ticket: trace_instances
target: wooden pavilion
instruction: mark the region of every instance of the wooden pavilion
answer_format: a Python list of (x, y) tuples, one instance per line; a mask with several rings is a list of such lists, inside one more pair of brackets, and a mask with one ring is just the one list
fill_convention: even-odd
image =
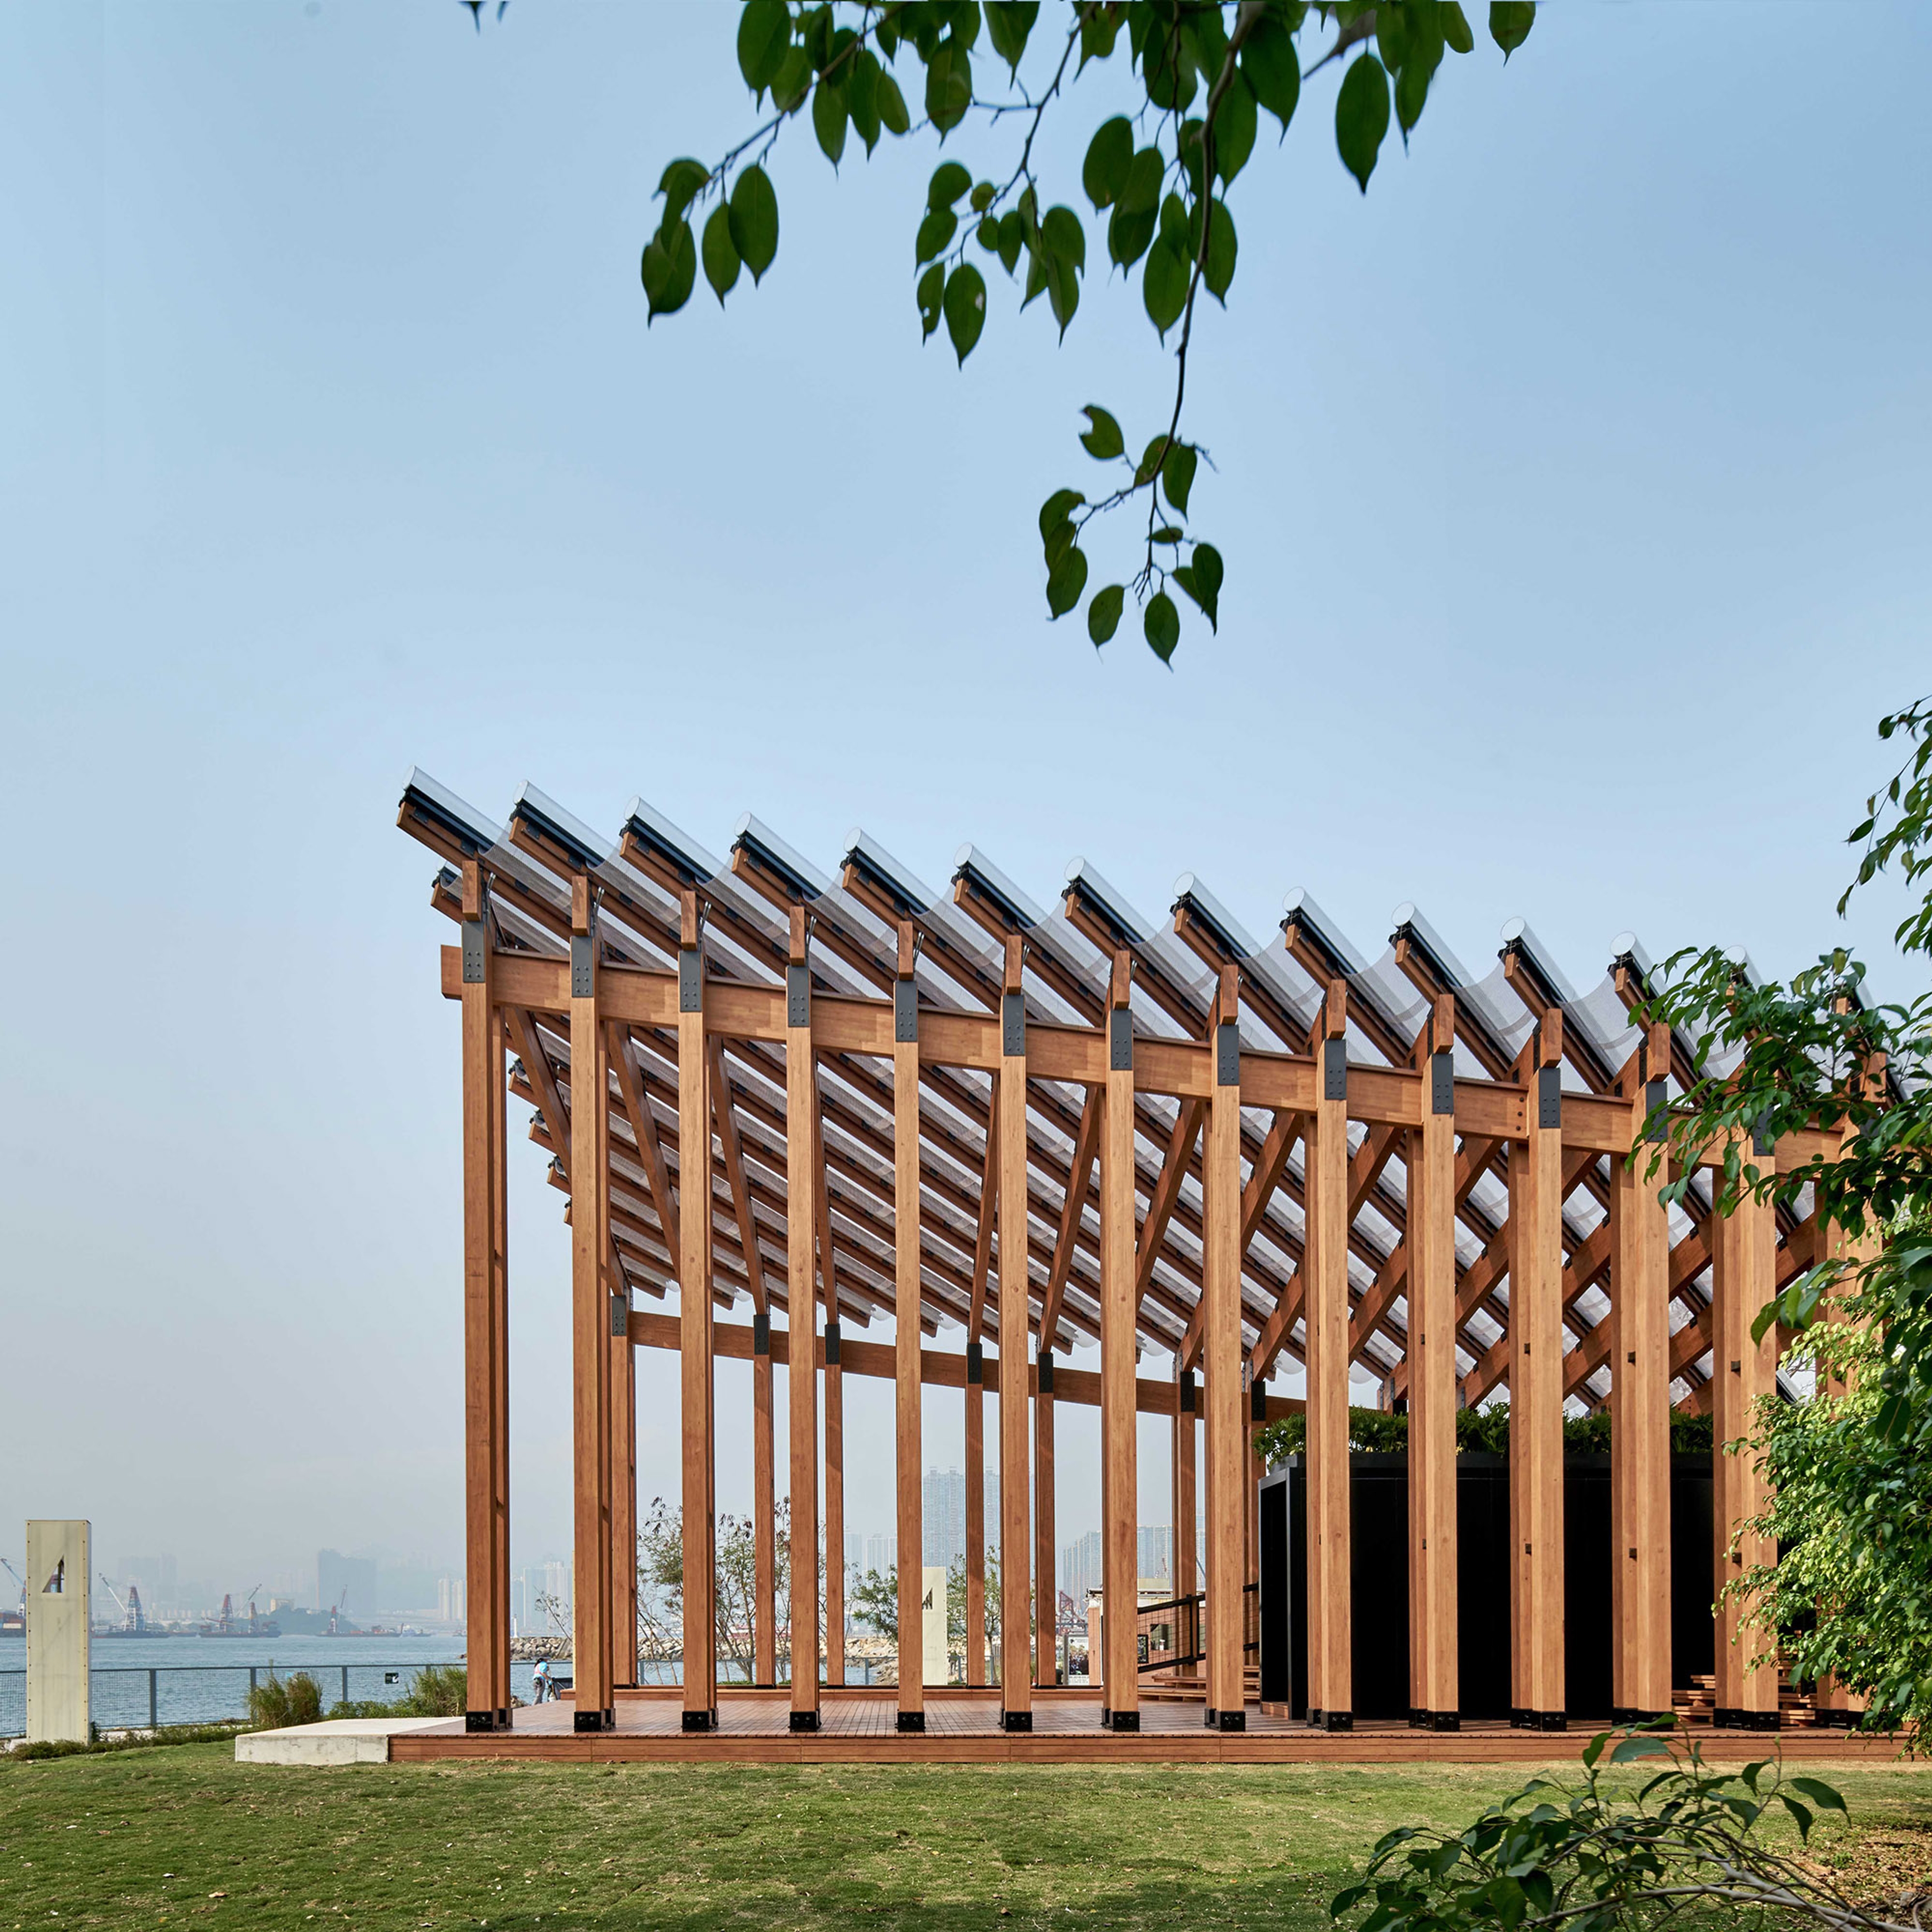
[[(431, 899), (460, 935), (441, 952), (442, 992), (462, 1009), (470, 1732), (509, 1728), (506, 1102), (526, 1102), (572, 1231), (575, 1732), (610, 1733), (637, 1688), (634, 1351), (680, 1352), (684, 1592), (682, 1686), (657, 1693), (647, 1730), (670, 1739), (720, 1726), (713, 1604), (716, 1358), (749, 1358), (758, 1553), (753, 1676), (779, 1735), (830, 1733), (843, 1688), (843, 1376), (886, 1376), (895, 1385), (897, 1547), (922, 1547), (920, 1428), (925, 1392), (964, 1406), (968, 1690), (952, 1694), (902, 1672), (884, 1730), (1025, 1738), (1075, 1723), (1054, 1684), (1054, 1415), (1063, 1402), (1100, 1409), (1106, 1604), (1135, 1602), (1138, 1414), (1170, 1418), (1176, 1592), (1204, 1572), (1192, 1706), (1168, 1671), (1153, 1712), (1132, 1617), (1110, 1616), (1079, 1724), (1109, 1737), (1189, 1724), (1221, 1739), (1306, 1737), (1250, 1688), (1258, 1423), (1305, 1408), (1306, 1723), (1324, 1734), (1352, 1726), (1350, 1394), (1408, 1413), (1408, 1708), (1419, 1736), (1458, 1724), (1456, 1409), (1508, 1390), (1510, 1712), (1526, 1730), (1564, 1726), (1565, 1408), (1611, 1412), (1611, 1695), (1618, 1715), (1670, 1711), (1670, 1412), (1709, 1412), (1721, 1443), (1775, 1383), (1776, 1337), (1751, 1342), (1753, 1315), (1820, 1247), (1816, 1223), (1751, 1206), (1715, 1216), (1702, 1177), (1682, 1208), (1664, 1204), (1640, 1130), (1649, 1107), (1687, 1076), (1686, 1042), (1630, 1024), (1646, 962), (1627, 938), (1595, 990), (1580, 995), (1520, 922), (1486, 976), (1472, 976), (1412, 907), (1370, 962), (1304, 896), (1291, 898), (1277, 937), (1259, 943), (1190, 874), (1163, 924), (1143, 919), (1083, 860), (1046, 908), (969, 846), (939, 893), (857, 832), (832, 877), (748, 818), (721, 862), (639, 800), (610, 842), (530, 788), (499, 826), (418, 772), (402, 796), (400, 826), (440, 857)], [(1726, 1612), (1715, 1630), (1717, 1723), (1774, 1726), (1780, 1684)], [(1730, 1542), (1762, 1498), (1748, 1459), (1714, 1457), (1712, 1589), (1759, 1551)], [(776, 1600), (774, 1377), (787, 1386), (793, 1595)], [(984, 1522), (985, 1400), (996, 1406), (998, 1521)], [(994, 1685), (986, 1685), (987, 1554), (999, 1557)], [(901, 1565), (899, 1628), (919, 1628), (920, 1568)], [(1804, 1136), (1757, 1153), (1789, 1166), (1813, 1150)], [(789, 1696), (778, 1702), (779, 1617), (789, 1617)], [(1097, 1372), (1066, 1365), (1072, 1347), (1098, 1343)], [(852, 1333), (898, 1313), (889, 1344)]]

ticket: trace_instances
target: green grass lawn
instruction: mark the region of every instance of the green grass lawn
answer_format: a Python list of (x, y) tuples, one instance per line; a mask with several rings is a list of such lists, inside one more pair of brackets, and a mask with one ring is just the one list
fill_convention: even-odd
[[(190, 1924), (199, 1928), (546, 1927), (1134, 1927), (1325, 1926), (1325, 1902), (1380, 1832), (1399, 1822), (1460, 1822), (1523, 1781), (1522, 1768), (1037, 1770), (375, 1766), (328, 1771), (236, 1766), (228, 1745), (197, 1744), (26, 1763), (0, 1762), (0, 1928)], [(1896, 1871), (1932, 1861), (1932, 1772), (1884, 1768), (1832, 1776)], [(1856, 1842), (1840, 1834), (1828, 1857), (1857, 1857)]]

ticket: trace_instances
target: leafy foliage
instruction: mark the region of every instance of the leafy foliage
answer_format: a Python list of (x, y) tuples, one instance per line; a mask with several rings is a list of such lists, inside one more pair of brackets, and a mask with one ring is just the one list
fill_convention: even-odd
[[(1471, 53), (1475, 38), (1458, 0), (1087, 0), (1051, 10), (1004, 0), (745, 0), (735, 37), (738, 70), (766, 118), (715, 162), (674, 159), (659, 180), (660, 221), (642, 251), (648, 321), (685, 307), (700, 267), (721, 306), (739, 286), (741, 266), (760, 281), (778, 251), (778, 205), (765, 166), (790, 122), (807, 117), (816, 146), (836, 170), (855, 135), (868, 158), (882, 139), (931, 132), (941, 148), (962, 128), (998, 158), (942, 160), (931, 177), (914, 236), (914, 300), (923, 338), (944, 328), (962, 366), (983, 336), (992, 268), (1018, 285), (1022, 310), (1043, 296), (1060, 340), (1075, 320), (1090, 270), (1088, 219), (1095, 220), (1092, 263), (1140, 282), (1141, 304), (1162, 346), (1174, 335), (1172, 397), (1149, 411), (1161, 425), (1136, 456), (1112, 413), (1094, 404), (1081, 442), (1108, 471), (1093, 493), (1061, 489), (1040, 514), (1048, 616), (1058, 620), (1088, 599), (1088, 632), (1096, 647), (1113, 638), (1131, 588), (1149, 649), (1170, 662), (1181, 635), (1177, 591), (1216, 628), (1224, 560), (1189, 526), (1190, 496), (1207, 449), (1184, 429), (1187, 366), (1202, 289), (1225, 306), (1237, 271), (1240, 244), (1228, 194), (1256, 150), (1264, 113), (1286, 134), (1310, 79), (1331, 64), (1342, 68), (1333, 110), (1338, 154), (1365, 193), (1394, 117), (1406, 143), (1420, 118), (1445, 53)], [(1087, 144), (1078, 185), (1090, 218), (1040, 179), (1034, 152), (1048, 110), (1067, 100), (1089, 70), (1129, 76), (1135, 110), (1102, 120)], [(1094, 586), (1084, 544), (1096, 518), (1144, 507), (1138, 566), (1126, 579)], [(1507, 59), (1531, 32), (1534, 0), (1492, 0), (1489, 34)], [(1304, 68), (1302, 46), (1333, 33)]]
[[(896, 1564), (883, 1570), (868, 1570), (855, 1576), (850, 1595), (855, 1617), (893, 1642), (898, 1642), (898, 1573)], [(950, 1652), (963, 1652), (966, 1642), (966, 1571), (964, 1556), (956, 1556), (949, 1567), (947, 1590), (947, 1642)], [(988, 1642), (996, 1640), (1000, 1630), (1000, 1570), (997, 1554), (988, 1552), (983, 1582), (984, 1618)]]
[[(1932, 1720), (1932, 1631), (1919, 1600), (1932, 1550), (1932, 992), (1900, 1004), (1868, 1002), (1864, 964), (1841, 947), (1784, 983), (1759, 982), (1736, 956), (1711, 947), (1673, 955), (1639, 1017), (1669, 1022), (1692, 1057), (1686, 1090), (1646, 1124), (1680, 1171), (1665, 1190), (1681, 1198), (1696, 1163), (1708, 1156), (1720, 1210), (1749, 1198), (1804, 1215), (1838, 1237), (1756, 1318), (1760, 1339), (1774, 1320), (1798, 1333), (1798, 1350), (1817, 1371), (1817, 1394), (1802, 1409), (1767, 1408), (1760, 1419), (1759, 1453), (1778, 1489), (1762, 1524), (1789, 1546), (1780, 1565), (1754, 1568), (1730, 1587), (1753, 1617), (1774, 1629), (1802, 1675), (1833, 1674), (1873, 1700), (1868, 1723), (1887, 1730)], [(1908, 754), (1848, 836), (1861, 852), (1856, 875), (1839, 902), (1890, 868), (1920, 896), (1893, 937), (1908, 964), (1924, 962), (1932, 946), (1932, 698), (1882, 718), (1880, 740), (1904, 742)], [(1769, 1148), (1809, 1134), (1804, 1157), (1774, 1162)]]
[[(1506, 1401), (1459, 1409), (1455, 1420), (1457, 1454), (1480, 1453), (1508, 1456), (1510, 1442), (1510, 1405)], [(1406, 1452), (1408, 1446), (1408, 1414), (1352, 1406), (1348, 1412), (1350, 1450), (1367, 1453)], [(1298, 1413), (1257, 1429), (1254, 1438), (1258, 1452), (1269, 1465), (1304, 1450), (1306, 1438), (1305, 1417)], [(1588, 1414), (1564, 1418), (1565, 1450), (1577, 1454), (1606, 1454), (1610, 1447), (1611, 1420), (1607, 1409)], [(1711, 1418), (1673, 1412), (1670, 1418), (1671, 1448), (1676, 1454), (1709, 1451), (1713, 1445)]]
[[(1756, 1923), (1768, 1910), (1834, 1929), (1885, 1926), (1845, 1898), (1812, 1864), (1772, 1849), (1760, 1828), (1769, 1816), (1788, 1816), (1808, 1844), (1820, 1810), (1846, 1814), (1838, 1790), (1814, 1778), (1786, 1775), (1775, 1760), (1750, 1763), (1736, 1773), (1713, 1772), (1696, 1748), (1674, 1750), (1661, 1739), (1628, 1726), (1612, 1748), (1611, 1732), (1598, 1735), (1584, 1751), (1578, 1782), (1538, 1777), (1460, 1833), (1404, 1826), (1377, 1844), (1363, 1879), (1334, 1898), (1330, 1915), (1339, 1920), (1366, 1906), (1358, 1932), (1447, 1932), (1464, 1927), (1568, 1928), (1582, 1932), (1665, 1923), (1699, 1906), (1724, 1907), (1726, 1924)], [(1634, 1794), (1610, 1772), (1658, 1758), (1666, 1763)]]
[[(646, 1654), (667, 1658), (682, 1650), (683, 1568), (682, 1510), (655, 1497), (638, 1533), (638, 1620), (640, 1648)], [(715, 1634), (718, 1657), (748, 1681), (752, 1676), (754, 1616), (756, 1594), (756, 1543), (752, 1519), (721, 1511), (716, 1522)], [(790, 1563), (788, 1498), (778, 1502), (776, 1512), (774, 1592), (780, 1676), (787, 1675)], [(822, 1596), (818, 1607), (821, 1639), (824, 1624)]]
[(315, 1678), (305, 1672), (295, 1672), (284, 1679), (271, 1670), (266, 1678), (251, 1687), (247, 1696), (251, 1727), (260, 1730), (277, 1729), (320, 1721), (322, 1712), (320, 1688)]

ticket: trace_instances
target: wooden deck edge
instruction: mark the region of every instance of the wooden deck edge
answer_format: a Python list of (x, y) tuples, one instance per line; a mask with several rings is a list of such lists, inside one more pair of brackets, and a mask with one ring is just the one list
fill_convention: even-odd
[[(1316, 1764), (1458, 1765), (1559, 1763), (1580, 1756), (1588, 1733), (1570, 1733), (1567, 1748), (1547, 1733), (1526, 1732), (1200, 1736), (1154, 1732), (1129, 1738), (1096, 1732), (1090, 1736), (695, 1736), (675, 1734), (399, 1735), (389, 1740), (392, 1763), (424, 1763), (455, 1760), (597, 1764), (626, 1763), (835, 1765), (1081, 1764), (1095, 1768), (1181, 1764), (1264, 1766)], [(1707, 1762), (1742, 1762), (1780, 1754), (1786, 1762), (1914, 1766), (1886, 1740), (1734, 1732), (1696, 1738)]]

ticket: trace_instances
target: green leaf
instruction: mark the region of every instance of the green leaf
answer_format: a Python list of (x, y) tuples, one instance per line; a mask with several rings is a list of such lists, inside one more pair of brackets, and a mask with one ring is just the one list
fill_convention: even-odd
[(950, 208), (941, 207), (931, 210), (922, 219), (916, 235), (916, 262), (923, 262), (940, 255), (951, 242), (958, 226), (957, 218)]
[(1082, 187), (1096, 210), (1112, 206), (1125, 190), (1134, 159), (1133, 132), (1131, 123), (1124, 116), (1114, 116), (1101, 124), (1090, 144), (1082, 168)]
[(1172, 599), (1163, 592), (1156, 593), (1147, 604), (1143, 614), (1144, 636), (1150, 649), (1165, 663), (1170, 662), (1180, 636), (1178, 613)]
[(776, 79), (790, 40), (790, 16), (784, 0), (747, 0), (741, 12), (736, 39), (736, 52), (742, 76), (757, 96)]
[(730, 212), (722, 203), (709, 217), (703, 235), (701, 255), (705, 275), (722, 307), (726, 296), (736, 282), (740, 272), (740, 258), (731, 237)]
[(821, 149), (836, 166), (843, 154), (848, 117), (843, 89), (821, 80), (814, 90), (812, 107), (813, 126)]
[(1644, 1759), (1670, 1756), (1669, 1748), (1660, 1738), (1648, 1736), (1631, 1736), (1618, 1743), (1612, 1752), (1610, 1760), (1612, 1765), (1621, 1765)]
[(1252, 150), (1258, 128), (1255, 97), (1238, 74), (1232, 80), (1214, 120), (1214, 167), (1218, 177), (1225, 182), (1231, 182), (1246, 163)]
[(1108, 58), (1112, 55), (1121, 16), (1109, 9), (1099, 7), (1085, 14), (1080, 23), (1082, 50), (1081, 66), (1082, 70), (1089, 60)]
[(1130, 268), (1145, 251), (1154, 236), (1157, 216), (1150, 210), (1130, 213), (1118, 207), (1108, 224), (1108, 248), (1110, 257), (1117, 265)]
[(802, 45), (794, 43), (787, 50), (777, 74), (770, 85), (770, 92), (774, 106), (784, 113), (795, 112), (803, 103), (810, 92), (814, 74), (810, 54)]
[(1161, 490), (1174, 508), (1185, 515), (1197, 465), (1197, 452), (1190, 446), (1177, 440), (1168, 448), (1162, 464), (1160, 482)]
[(1072, 509), (1087, 502), (1083, 494), (1070, 488), (1064, 488), (1052, 494), (1042, 505), (1037, 520), (1042, 539), (1057, 526), (1067, 520)]
[(1178, 194), (1169, 193), (1161, 204), (1159, 230), (1162, 238), (1178, 250), (1186, 257), (1191, 259), (1196, 238), (1190, 219), (1188, 206)]
[(1180, 526), (1165, 525), (1153, 530), (1149, 538), (1150, 542), (1159, 545), (1178, 545), (1185, 539), (1185, 532)]
[(696, 246), (688, 223), (680, 220), (668, 231), (661, 228), (642, 251), (641, 278), (648, 303), (647, 324), (661, 314), (673, 314), (682, 307), (692, 292), (696, 274)]
[(1047, 533), (1043, 542), (1043, 552), (1049, 573), (1056, 568), (1067, 552), (1076, 542), (1078, 533), (1073, 524), (1069, 520), (1062, 522)]
[(945, 278), (944, 267), (935, 262), (920, 278), (916, 288), (916, 298), (921, 319), (922, 340), (930, 336), (939, 326), (941, 318)]
[(1402, 68), (1396, 80), (1394, 92), (1396, 118), (1405, 139), (1419, 119), (1426, 102), (1431, 77), (1430, 70), (1419, 62), (1413, 58)]
[(1124, 440), (1117, 419), (1101, 406), (1089, 404), (1083, 410), (1090, 422), (1090, 428), (1080, 438), (1084, 448), (1096, 460), (1108, 460), (1124, 454)]
[(1183, 252), (1164, 236), (1153, 245), (1148, 254), (1142, 282), (1144, 309), (1163, 340), (1168, 328), (1179, 319), (1185, 306), (1189, 278), (1189, 266)]
[(1842, 1815), (1847, 1815), (1844, 1801), (1835, 1789), (1816, 1779), (1806, 1777), (1792, 1777), (1790, 1781), (1793, 1788), (1821, 1808), (1836, 1810)]
[(669, 230), (682, 220), (692, 200), (710, 179), (710, 172), (701, 163), (688, 158), (680, 158), (668, 165), (661, 178), (659, 192), (665, 203), (660, 224), (661, 232)]
[(1052, 254), (1045, 259), (1046, 284), (1052, 310), (1059, 326), (1061, 340), (1078, 306), (1079, 290), (1077, 274), (1071, 262), (1065, 256)]
[(1231, 214), (1220, 201), (1210, 205), (1208, 256), (1203, 271), (1204, 280), (1211, 293), (1224, 304), (1235, 269), (1238, 243)]
[(1385, 70), (1374, 55), (1365, 52), (1349, 68), (1337, 94), (1336, 112), (1336, 140), (1342, 158), (1365, 194), (1390, 118), (1389, 92)]
[(1458, 54), (1466, 55), (1474, 50), (1474, 35), (1459, 0), (1443, 0), (1441, 12), (1444, 36), (1448, 46)]
[(986, 310), (986, 285), (977, 268), (964, 263), (954, 269), (946, 281), (943, 303), (944, 317), (958, 362), (962, 365), (979, 338), (983, 324)]
[(851, 65), (844, 88), (848, 113), (869, 156), (876, 145), (880, 130), (877, 91), (881, 70), (875, 55), (868, 48), (862, 51)]
[(1378, 5), (1374, 16), (1375, 38), (1378, 52), (1385, 68), (1391, 74), (1398, 73), (1405, 62), (1410, 40), (1410, 23), (1406, 10), (1400, 8)]
[(1089, 605), (1088, 620), (1090, 638), (1096, 648), (1108, 642), (1116, 632), (1124, 607), (1125, 586), (1117, 584), (1104, 587), (1095, 594)]
[(1068, 548), (1049, 572), (1047, 588), (1047, 599), (1052, 618), (1057, 619), (1078, 603), (1088, 574), (1088, 560), (1076, 544)]
[(927, 205), (929, 210), (950, 209), (973, 184), (970, 172), (958, 161), (949, 160), (942, 163), (935, 170), (929, 182)]
[(1154, 211), (1160, 202), (1166, 164), (1159, 148), (1148, 146), (1134, 154), (1124, 187), (1118, 196), (1120, 213), (1136, 214)]
[(1491, 0), (1489, 19), (1490, 36), (1507, 58), (1527, 39), (1533, 26), (1536, 10), (1534, 0)]
[(741, 260), (758, 283), (775, 257), (778, 238), (778, 211), (775, 192), (766, 172), (755, 164), (740, 173), (733, 190), (729, 206), (730, 237)]
[(1000, 221), (998, 250), (1002, 264), (1010, 275), (1014, 272), (1024, 242), (1024, 219), (1017, 210), (1010, 210)]
[(996, 52), (1009, 63), (1010, 70), (1016, 71), (1039, 11), (1038, 0), (985, 0), (983, 11), (988, 34)]
[(1164, 433), (1153, 437), (1147, 446), (1136, 467), (1135, 480), (1137, 485), (1144, 484), (1155, 477), (1169, 446), (1169, 437)]
[(972, 85), (970, 56), (956, 33), (951, 34), (935, 48), (927, 66), (926, 104), (928, 118), (943, 136), (962, 121), (971, 103)]
[(1276, 117), (1284, 130), (1293, 116), (1298, 100), (1300, 75), (1298, 56), (1292, 36), (1281, 24), (1271, 17), (1264, 19), (1252, 32), (1239, 55), (1239, 68), (1259, 105)]
[(875, 89), (875, 104), (882, 125), (896, 136), (904, 136), (910, 130), (910, 117), (904, 98), (895, 76), (882, 71)]
[(1224, 564), (1218, 550), (1207, 543), (1197, 543), (1193, 551), (1190, 566), (1192, 586), (1189, 593), (1209, 619), (1211, 626), (1218, 635), (1218, 596), (1224, 580)]
[(1046, 244), (1052, 254), (1070, 262), (1074, 268), (1084, 272), (1085, 260), (1084, 230), (1076, 214), (1065, 206), (1057, 205), (1048, 211), (1040, 224), (1040, 232)]
[(989, 207), (997, 190), (991, 182), (983, 181), (974, 185), (970, 198), (970, 204), (974, 212), (983, 214)]

